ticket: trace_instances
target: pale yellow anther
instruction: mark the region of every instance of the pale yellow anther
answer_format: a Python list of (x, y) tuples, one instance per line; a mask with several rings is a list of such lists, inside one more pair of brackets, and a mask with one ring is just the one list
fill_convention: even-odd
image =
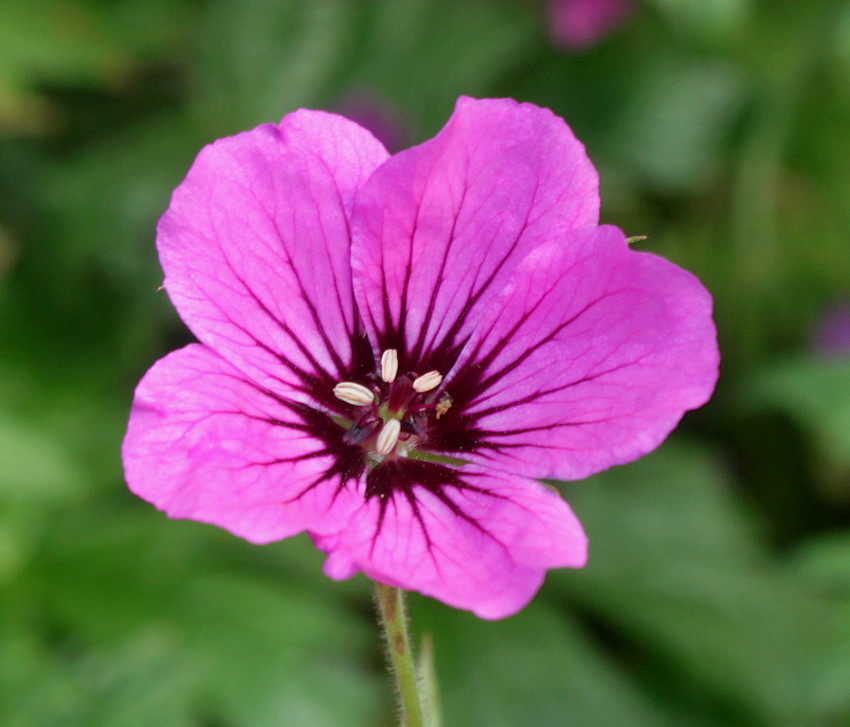
[(401, 429), (400, 421), (393, 419), (389, 419), (384, 425), (377, 438), (376, 447), (377, 452), (382, 455), (386, 455), (393, 451), (398, 440)]
[(366, 387), (360, 384), (353, 382), (341, 382), (334, 387), (333, 392), (337, 398), (349, 404), (357, 406), (368, 406), (374, 402), (374, 393)]
[(442, 376), (438, 371), (434, 370), (420, 376), (413, 381), (412, 385), (414, 390), (420, 393), (423, 393), (434, 389), (439, 386), (442, 381)]
[(389, 349), (384, 351), (381, 358), (381, 377), (384, 382), (391, 383), (395, 380), (398, 369), (398, 357), (396, 349)]

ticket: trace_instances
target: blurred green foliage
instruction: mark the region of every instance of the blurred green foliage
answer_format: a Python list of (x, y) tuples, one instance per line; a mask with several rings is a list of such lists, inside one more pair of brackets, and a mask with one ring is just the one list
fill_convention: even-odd
[(850, 353), (826, 359), (808, 344), (819, 311), (850, 289), (850, 2), (834, 0), (645, 0), (628, 25), (581, 56), (560, 53), (549, 45), (539, 0), (53, 0), (37, 4), (0, 0), (0, 630), (0, 722), (17, 727), (226, 727), (391, 725), (394, 717), (364, 578), (337, 585), (321, 576), (321, 557), (304, 537), (259, 549), (204, 525), (168, 521), (124, 488), (118, 453), (134, 384), (153, 360), (190, 339), (161, 291), (153, 240), (155, 222), (201, 145), (304, 106), (339, 110), (358, 94), (394, 109), (412, 143), (428, 137), (443, 124), (457, 95), (507, 95), (550, 107), (569, 121), (602, 172), (604, 220), (650, 238), (641, 244), (696, 272), (714, 293), (725, 365), (716, 398), (689, 417), (668, 444), (641, 462), (561, 487), (591, 534), (591, 562), (586, 570), (551, 573), (539, 597), (519, 616), (492, 624), (414, 596), (416, 626), (433, 633), (446, 725), (850, 726)]

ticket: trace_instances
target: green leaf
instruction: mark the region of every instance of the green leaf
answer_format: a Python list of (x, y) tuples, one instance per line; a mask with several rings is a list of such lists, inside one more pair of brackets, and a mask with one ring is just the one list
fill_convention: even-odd
[(514, 617), (494, 623), (480, 620), (469, 614), (415, 599), (411, 602), (414, 624), (436, 634), (436, 662), (445, 723), (459, 727), (486, 725), (495, 727), (580, 725), (584, 727), (660, 727), (674, 724), (628, 677), (597, 648), (567, 616), (539, 600)]
[(456, 98), (463, 94), (479, 97), (493, 95), (501, 79), (514, 68), (521, 65), (535, 42), (539, 42), (537, 21), (533, 8), (517, 3), (470, 0), (460, 3), (449, 0), (401, 0), (391, 3), (376, 4), (375, 16), (369, 27), (364, 51), (352, 60), (354, 71), (348, 81), (350, 86), (369, 89), (375, 88), (418, 121), (421, 137), (436, 133), (450, 115)]
[(730, 491), (722, 462), (710, 452), (669, 442), (657, 452), (629, 466), (608, 471), (578, 486), (563, 486), (567, 497), (582, 521), (590, 538), (590, 562), (583, 571), (556, 571), (549, 577), (568, 602), (577, 600), (598, 614), (620, 637), (637, 644), (667, 680), (679, 682), (677, 691), (696, 685), (710, 693), (719, 710), (726, 703), (772, 725), (800, 725), (809, 697), (798, 675), (813, 661), (813, 646), (824, 638), (824, 605), (771, 559)]
[[(339, 591), (329, 597), (330, 590), (313, 588), (311, 582), (284, 568), (269, 566), (251, 556), (267, 549), (249, 546), (210, 526), (170, 521), (154, 511), (132, 514), (119, 511), (79, 518), (55, 527), (39, 560), (21, 577), (9, 604), (11, 612), (25, 613), (33, 593), (39, 594), (62, 629), (74, 633), (95, 661), (120, 652), (140, 661), (126, 670), (140, 669), (138, 678), (169, 700), (193, 717), (245, 727), (285, 724), (356, 727), (374, 724), (378, 716), (380, 676), (362, 667), (378, 638), (376, 628), (347, 606)], [(132, 696), (131, 679), (118, 675), (116, 684), (110, 678), (95, 690), (98, 700), (115, 698), (114, 710), (125, 710), (138, 699)], [(175, 695), (164, 694), (154, 662), (160, 650), (176, 656), (169, 668), (178, 684)], [(113, 711), (104, 711), (103, 725), (116, 718)], [(148, 660), (147, 642), (156, 653)], [(129, 720), (132, 714), (121, 712), (121, 720)]]
[(293, 583), (273, 585), (231, 574), (193, 580), (179, 606), (187, 629), (188, 646), (197, 661), (196, 668), (204, 674), (205, 698), (240, 725), (263, 727), (270, 724), (309, 724), (318, 727), (352, 727), (374, 723), (377, 717), (377, 676), (364, 672), (358, 655), (377, 638), (375, 630), (334, 602), (324, 602)]
[(122, 47), (105, 32), (103, 18), (81, 3), (64, 0), (45, 0), (39, 4), (37, 13), (30, 5), (13, 0), (1, 0), (0, 5), (0, 80), (0, 132), (10, 129), (17, 131), (43, 131), (57, 120), (52, 108), (36, 89), (45, 82), (80, 82), (113, 85), (126, 76), (131, 66), (131, 60)]
[(42, 640), (42, 634), (11, 621), (6, 613), (4, 627), (0, 632), (0, 661), (5, 667), (0, 672), (0, 704), (5, 722), (16, 727), (82, 727), (81, 722), (74, 717), (85, 710), (86, 700), (78, 678)]
[(674, 28), (699, 40), (713, 41), (741, 37), (745, 34), (754, 9), (752, 0), (650, 0)]
[(264, 122), (276, 122), (286, 113), (300, 106), (314, 107), (325, 92), (345, 50), (352, 43), (351, 32), (359, 11), (356, 3), (345, 0), (282, 0), (270, 3), (263, 0), (247, 0), (236, 5), (228, 0), (217, 0), (199, 26), (199, 43), (192, 94), (199, 114), (211, 124), (213, 136), (231, 134)]
[(81, 476), (65, 443), (52, 434), (11, 413), (0, 412), (0, 503), (15, 501), (32, 501), (57, 504), (79, 491)]
[(742, 384), (741, 403), (745, 409), (771, 410), (781, 412), (793, 418), (810, 436), (814, 444), (829, 462), (844, 471), (850, 471), (850, 358), (832, 358), (800, 357), (771, 364)]
[(796, 555), (793, 562), (801, 576), (816, 589), (830, 598), (838, 607), (829, 623), (832, 628), (830, 638), (819, 652), (811, 678), (815, 701), (834, 721), (825, 723), (843, 724), (850, 711), (850, 533), (844, 531), (819, 536), (805, 542)]
[(714, 181), (721, 168), (723, 148), (731, 125), (742, 105), (744, 98), (744, 85), (739, 72), (733, 65), (722, 61), (686, 61), (680, 58), (668, 58), (661, 61), (655, 58), (632, 77), (633, 94), (618, 117), (612, 146), (617, 157), (630, 163), (638, 177), (664, 192), (678, 194), (704, 189)]

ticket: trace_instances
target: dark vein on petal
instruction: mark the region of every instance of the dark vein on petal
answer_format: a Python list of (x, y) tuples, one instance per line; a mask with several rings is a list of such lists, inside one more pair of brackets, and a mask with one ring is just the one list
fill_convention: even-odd
[[(615, 293), (606, 293), (586, 305), (574, 315), (551, 330), (549, 334), (537, 341), (533, 346), (529, 346), (511, 362), (498, 371), (491, 374), (481, 382), (481, 392), (485, 391), (498, 381), (519, 367), (538, 349), (554, 340), (557, 335), (574, 323), (596, 305)], [(511, 340), (522, 327), (526, 325), (531, 317), (538, 309), (546, 299), (551, 290), (545, 295), (541, 296), (529, 310), (524, 311), (516, 323), (502, 340)], [(493, 348), (478, 364), (485, 368), (492, 364), (501, 351), (502, 346)]]
[(636, 362), (631, 361), (612, 368), (593, 374), (585, 376), (579, 379), (546, 389), (539, 390), (519, 399), (486, 409), (473, 412), (469, 415), (476, 419), (480, 419), (530, 402), (540, 398), (572, 388), (579, 385), (593, 381), (599, 378), (631, 366)]
[[(314, 323), (316, 330), (319, 334), (329, 355), (336, 366), (338, 371), (342, 371), (343, 367), (342, 359), (331, 342), (319, 315), (318, 310), (308, 294), (299, 272), (293, 262), (285, 243), (283, 243), (286, 251), (286, 257), (285, 262), (291, 273), (298, 287), (301, 299), (306, 306)], [(281, 242), (285, 241), (275, 218), (273, 224)], [(342, 312), (342, 306), (339, 311)]]
[[(320, 378), (331, 378), (330, 374), (321, 366), (309, 350), (284, 321), (280, 320), (265, 304), (256, 294), (248, 283), (236, 270), (224, 250), (221, 247), (223, 255), (223, 260), (233, 277), (241, 286), (245, 293), (272, 322), (292, 341), (302, 354), (309, 361)], [(306, 373), (281, 353), (273, 350), (264, 343), (242, 325), (235, 322), (231, 316), (209, 295), (205, 294), (209, 302), (234, 326), (275, 357), (302, 379), (306, 379)]]
[[(332, 186), (337, 199), (338, 207), (344, 223), (346, 238), (348, 242), (347, 249), (348, 254), (347, 258), (349, 262), (352, 244), (352, 234), (348, 215), (341, 191), (336, 182), (336, 175), (326, 160), (317, 154), (310, 155), (319, 161), (325, 168), (329, 177), (332, 181)], [(354, 325), (350, 328), (344, 314), (343, 321), (347, 333), (350, 338), (358, 329), (356, 323), (356, 305), (354, 301), (352, 281), (349, 276), (348, 286), (351, 297), (351, 303), (355, 316)], [(340, 287), (329, 251), (327, 247), (325, 249), (328, 254), (329, 266), (336, 284), (335, 288), (340, 311), (344, 311), (345, 307), (341, 296)]]
[(501, 257), (485, 281), (477, 290), (471, 291), (468, 299), (447, 333), (443, 337), (439, 344), (434, 345), (434, 349), (453, 348), (456, 344), (456, 338), (465, 323), (468, 316), (483, 296), (490, 288), (502, 270), (518, 248), (523, 237), (529, 228), (529, 220), (539, 189), (539, 181), (537, 181), (531, 200), (528, 205), (523, 222), (508, 249)]
[[(453, 212), (452, 223), (448, 238), (443, 246), (441, 263), (431, 293), (424, 320), (412, 352), (412, 358), (416, 360), (421, 359), (425, 341), (427, 337), (436, 306), (437, 299), (442, 289), (446, 267), (453, 247), (456, 240), (457, 228), (460, 216), (462, 212), (469, 189), (465, 179), (462, 195), (456, 208)], [(467, 170), (466, 177), (468, 177), (468, 158), (467, 161)]]

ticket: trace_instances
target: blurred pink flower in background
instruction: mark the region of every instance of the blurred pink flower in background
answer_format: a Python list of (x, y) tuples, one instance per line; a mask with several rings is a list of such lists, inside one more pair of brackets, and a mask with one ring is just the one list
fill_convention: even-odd
[(384, 146), (391, 153), (395, 153), (410, 144), (412, 120), (397, 106), (375, 91), (367, 89), (357, 89), (344, 94), (336, 105), (336, 112), (370, 131)]
[(832, 303), (824, 309), (815, 323), (812, 334), (812, 346), (814, 350), (821, 354), (831, 357), (839, 357), (850, 356), (850, 298), (843, 298)]
[(423, 593), (490, 619), (511, 615), (530, 601), (550, 567), (583, 567), (587, 554), (585, 533), (564, 499), (538, 479), (577, 479), (635, 459), (657, 447), (687, 411), (707, 401), (717, 379), (718, 356), (709, 295), (694, 276), (656, 256), (631, 250), (619, 229), (599, 225), (598, 175), (568, 126), (550, 111), (515, 101), (460, 99), (450, 120), (435, 138), (391, 157), (370, 132), (335, 114), (304, 110), (203, 148), (159, 223), (157, 243), (167, 291), (179, 313), (201, 342), (167, 355), (149, 370), (136, 392), (123, 454), (129, 488), (172, 516), (213, 523), (257, 544), (275, 541), (306, 531), (326, 554), (325, 573), (338, 580), (361, 571), (377, 582)]
[(548, 9), (550, 34), (557, 46), (570, 51), (582, 51), (592, 46), (627, 21), (633, 11), (634, 0), (549, 0)]

